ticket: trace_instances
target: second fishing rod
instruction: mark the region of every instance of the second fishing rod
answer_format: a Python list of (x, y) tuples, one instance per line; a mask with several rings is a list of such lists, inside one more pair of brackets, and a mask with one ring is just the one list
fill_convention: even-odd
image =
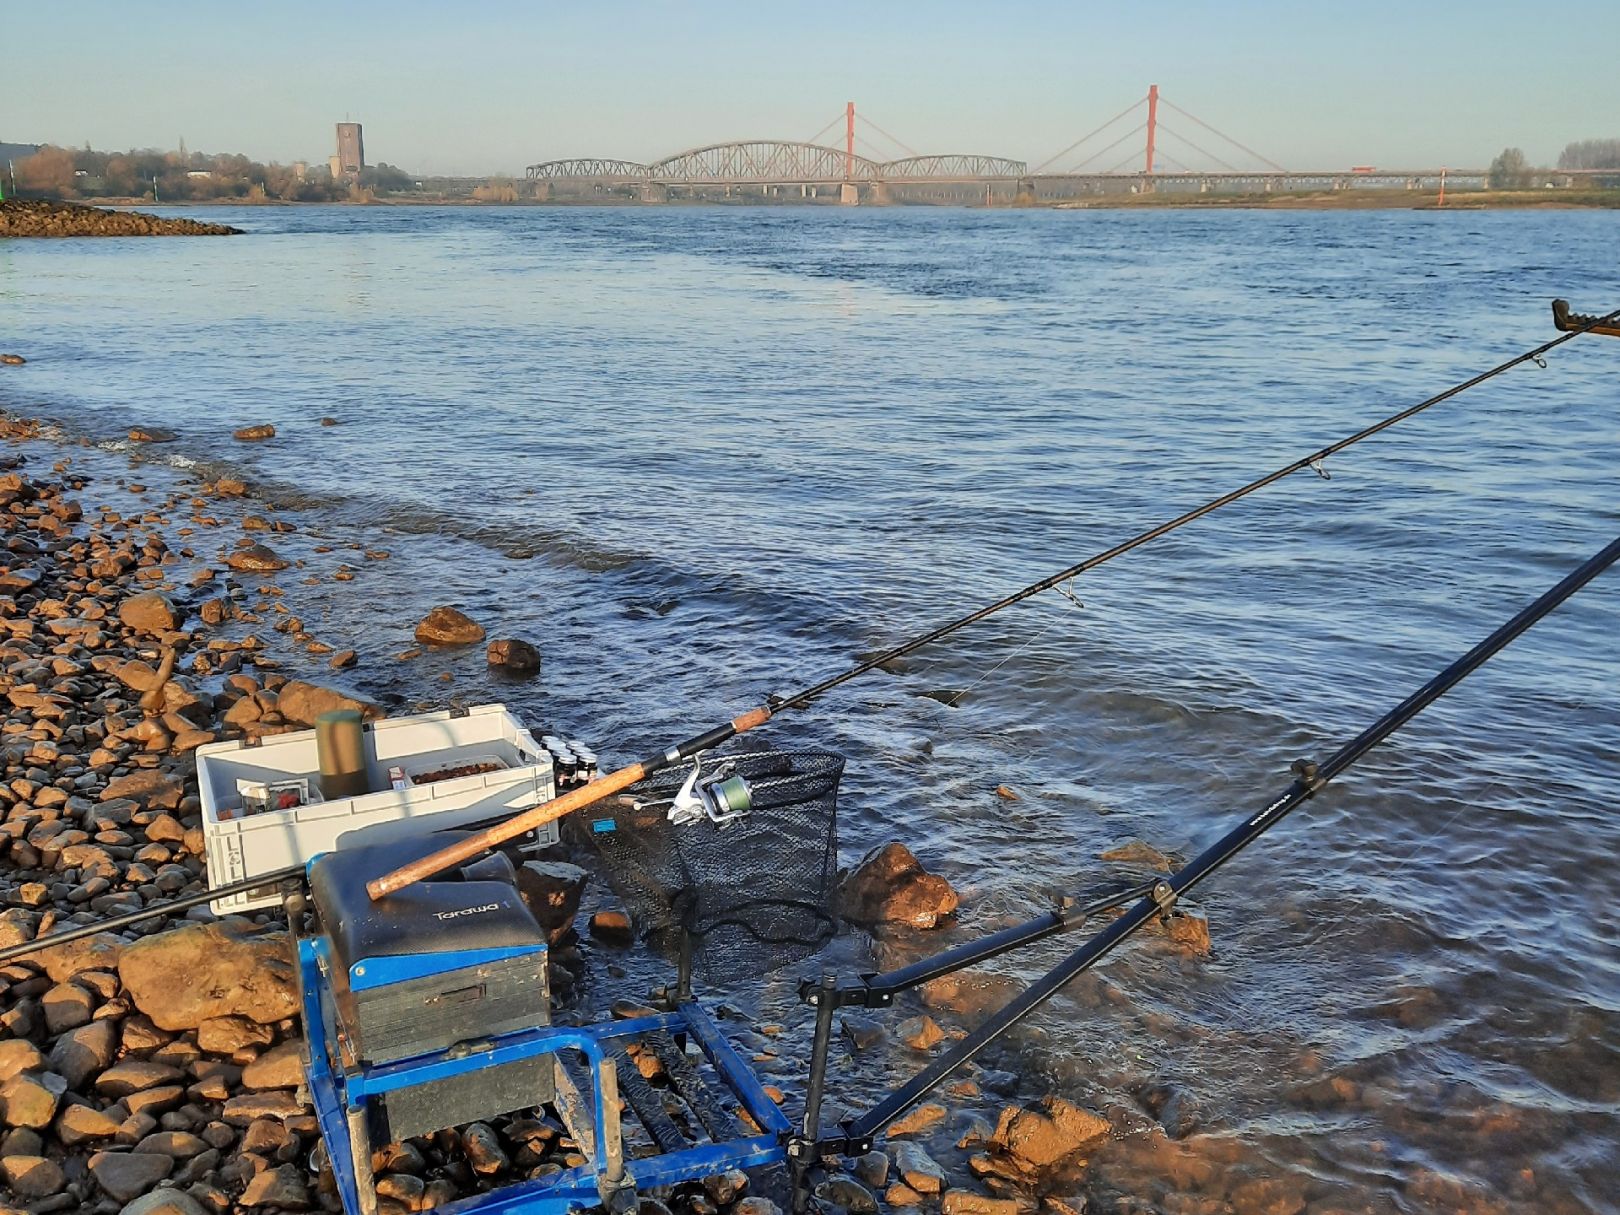
[(1456, 396), (1526, 363), (1543, 364), (1546, 353), (1587, 332), (1605, 331), (1620, 319), (1620, 308), (1602, 316), (1571, 318), (1560, 300), (1552, 308), (1562, 334), (1220, 496), (958, 618), (864, 660), (842, 672), (787, 696), (771, 696), (766, 703), (639, 762), (633, 763), (400, 868), (367, 884), (370, 896), (376, 900), (450, 868), (537, 827), (602, 800), (676, 764), (710, 750), (789, 711), (804, 710), (831, 690), (1016, 604), (1044, 592), (1290, 476), (1309, 469), (1325, 477), (1324, 462), (1351, 447)]

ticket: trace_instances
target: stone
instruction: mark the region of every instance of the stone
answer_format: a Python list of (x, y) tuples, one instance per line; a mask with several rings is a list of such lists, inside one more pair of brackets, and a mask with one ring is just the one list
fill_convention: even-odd
[(223, 1104), (221, 1116), (227, 1123), (237, 1126), (247, 1126), (257, 1119), (272, 1118), (284, 1121), (308, 1113), (308, 1106), (297, 1099), (296, 1095), (285, 1090), (269, 1090), (264, 1092), (244, 1094), (230, 1098)]
[(36, 963), (42, 966), (53, 982), (62, 982), (88, 970), (114, 970), (124, 949), (124, 941), (110, 933), (100, 933), (94, 936), (43, 949), (33, 957)]
[(55, 1129), (57, 1136), (65, 1146), (71, 1148), (92, 1140), (113, 1138), (118, 1132), (121, 1120), (91, 1106), (75, 1104), (64, 1107), (56, 1120)]
[(945, 1107), (937, 1103), (924, 1103), (890, 1125), (885, 1133), (890, 1137), (920, 1133), (942, 1123), (948, 1114)]
[(311, 1203), (303, 1171), (295, 1164), (283, 1164), (272, 1168), (266, 1168), (251, 1179), (239, 1202), (241, 1206), (251, 1207), (266, 1206), (291, 1209), (306, 1209)]
[(927, 1051), (944, 1039), (945, 1035), (940, 1026), (928, 1015), (923, 1014), (902, 1020), (895, 1028), (895, 1036), (909, 1048), (919, 1051)]
[(991, 1139), (992, 1147), (1026, 1167), (1037, 1170), (1048, 1168), (1068, 1158), (1096, 1147), (1107, 1141), (1112, 1127), (1107, 1120), (1057, 1096), (1047, 1096), (1035, 1107), (1009, 1106), (1003, 1109)]
[(49, 1072), (21, 1072), (0, 1085), (0, 1115), (7, 1126), (41, 1128), (49, 1125), (68, 1086), (64, 1078)]
[(887, 1188), (884, 1194), (884, 1200), (888, 1205), (896, 1207), (907, 1207), (920, 1206), (923, 1201), (923, 1195), (903, 1182), (896, 1182)]
[(248, 442), (261, 441), (275, 437), (276, 433), (275, 427), (270, 423), (251, 425), (237, 429), (232, 433), (235, 439)]
[(290, 563), (280, 557), (266, 545), (254, 543), (232, 551), (225, 559), (225, 564), (233, 569), (244, 572), (273, 572), (288, 569)]
[(189, 925), (144, 939), (128, 947), (119, 960), (118, 972), (128, 996), (158, 1027), (170, 1031), (196, 1028), (205, 1020), (225, 1016), (240, 1016), (262, 1024), (284, 1020), (298, 1012), (295, 987), (283, 931), (251, 936), (239, 921)]
[(358, 664), (358, 653), (352, 649), (337, 651), (331, 658), (328, 665), (333, 669), (339, 670), (351, 668)]
[(952, 1190), (944, 1196), (941, 1206), (942, 1215), (1019, 1215), (1019, 1205), (1015, 1199), (1000, 1199), (974, 1194), (960, 1190)]
[(120, 603), (117, 612), (119, 620), (127, 627), (139, 633), (150, 635), (156, 635), (177, 630), (184, 618), (168, 596), (160, 592), (150, 591), (128, 597)]
[(242, 1071), (241, 1082), (243, 1087), (253, 1090), (296, 1088), (302, 1081), (302, 1040), (290, 1039), (270, 1049), (247, 1065)]
[(854, 1179), (846, 1177), (834, 1177), (816, 1186), (814, 1192), (816, 1197), (836, 1207), (842, 1208), (852, 1215), (876, 1215), (879, 1208), (876, 1198), (862, 1185)]
[(594, 913), (590, 920), (590, 933), (592, 938), (605, 944), (617, 946), (626, 946), (633, 942), (633, 931), (629, 916), (621, 910), (606, 909)]
[(179, 779), (155, 768), (141, 770), (110, 780), (97, 797), (101, 802), (129, 799), (146, 807), (172, 811), (178, 808), (184, 793), (184, 786)]
[(178, 1160), (187, 1160), (210, 1149), (208, 1143), (197, 1135), (182, 1131), (161, 1131), (145, 1136), (135, 1146), (132, 1151), (165, 1155)]
[(878, 1019), (847, 1013), (841, 1018), (842, 1029), (852, 1048), (857, 1052), (869, 1049), (883, 1042), (887, 1036), (887, 1029)]
[(508, 1167), (509, 1161), (494, 1130), (484, 1123), (474, 1122), (467, 1127), (462, 1136), (463, 1149), (474, 1172), (481, 1176), (491, 1176)]
[(87, 990), (74, 983), (59, 983), (46, 992), (41, 999), (41, 1007), (45, 1018), (48, 1034), (55, 1036), (89, 1023), (96, 1008), (96, 998)]
[(703, 1182), (704, 1191), (711, 1200), (723, 1207), (738, 1200), (748, 1190), (748, 1175), (739, 1169), (729, 1169), (705, 1178)]
[(895, 1153), (895, 1167), (900, 1176), (909, 1187), (921, 1194), (928, 1195), (941, 1193), (947, 1185), (946, 1175), (942, 1167), (925, 1151), (918, 1145), (908, 1141), (897, 1145)]
[(0, 1159), (0, 1170), (13, 1193), (24, 1199), (39, 1199), (58, 1193), (65, 1185), (65, 1178), (59, 1165), (48, 1159), (35, 1155), (8, 1155)]
[(527, 677), (538, 674), (541, 668), (541, 657), (537, 649), (529, 643), (518, 639), (498, 639), (491, 642), (486, 653), (487, 662), (490, 667), (498, 669), (501, 673), (514, 676)]
[(159, 427), (133, 426), (128, 433), (128, 439), (135, 443), (158, 443), (174, 441), (177, 437), (174, 431)]
[(72, 1090), (81, 1090), (84, 1082), (100, 1073), (109, 1066), (116, 1055), (119, 1037), (118, 1029), (112, 1020), (103, 1019), (78, 1027), (58, 1038), (50, 1053), (50, 1068), (65, 1078)]
[(91, 1175), (104, 1192), (121, 1202), (127, 1202), (148, 1191), (160, 1181), (168, 1177), (174, 1166), (173, 1159), (165, 1155), (127, 1153), (101, 1151), (90, 1158), (89, 1167)]
[(959, 897), (945, 878), (927, 872), (913, 854), (900, 841), (890, 841), (868, 854), (844, 883), (840, 892), (841, 909), (847, 918), (865, 925), (905, 925), (917, 928), (931, 928), (956, 911)]
[(518, 886), (521, 897), (552, 945), (558, 944), (572, 929), (588, 879), (588, 873), (581, 867), (562, 862), (533, 860), (526, 862), (517, 870)]
[(414, 634), (417, 643), (444, 646), (474, 644), (483, 640), (486, 634), (483, 628), (460, 611), (450, 606), (440, 606), (432, 609), (416, 626)]
[(125, 1059), (102, 1073), (96, 1081), (96, 1091), (112, 1098), (123, 1098), (135, 1093), (165, 1085), (181, 1079), (183, 1074), (179, 1069), (167, 1064), (137, 1059)]
[(246, 1048), (269, 1045), (274, 1039), (274, 1028), (241, 1017), (229, 1016), (204, 1020), (197, 1028), (197, 1043), (202, 1050), (215, 1054), (232, 1055)]
[(0, 1038), (0, 1083), (4, 1083), (20, 1072), (40, 1070), (45, 1067), (45, 1057), (31, 1042), (20, 1038)]
[(360, 712), (364, 718), (371, 719), (382, 715), (380, 707), (333, 689), (298, 680), (291, 680), (280, 688), (276, 704), (277, 710), (287, 721), (306, 726), (313, 726), (319, 716), (327, 712), (339, 710), (351, 710)]
[(1123, 845), (1099, 853), (1099, 859), (1110, 862), (1142, 866), (1158, 872), (1169, 873), (1173, 867), (1173, 862), (1166, 854), (1140, 840), (1132, 840)]
[(1021, 796), (1011, 787), (1005, 784), (1000, 784), (996, 786), (994, 791), (997, 797), (1004, 800), (1013, 801), (1021, 800)]
[(421, 1178), (405, 1173), (378, 1176), (374, 1185), (379, 1198), (399, 1203), (408, 1210), (418, 1209), (426, 1189), (426, 1184)]
[(133, 1200), (122, 1208), (118, 1215), (216, 1215), (186, 1191), (163, 1186)]
[(1166, 932), (1171, 943), (1180, 950), (1193, 956), (1204, 957), (1211, 952), (1212, 946), (1207, 917), (1182, 909), (1171, 915), (1165, 925)]

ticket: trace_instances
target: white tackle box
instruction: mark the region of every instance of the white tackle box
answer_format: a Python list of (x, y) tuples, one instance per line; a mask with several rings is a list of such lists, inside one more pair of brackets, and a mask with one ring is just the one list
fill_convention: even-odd
[[(204, 745), (196, 751), (209, 883), (214, 888), (307, 862), (320, 853), (516, 813), (554, 797), (552, 759), (501, 703), (379, 720), (364, 725), (364, 750), (372, 793), (343, 799), (319, 800), (287, 810), (243, 814), (237, 779), (265, 782), (305, 777), (313, 794), (320, 783), (315, 730), (269, 736), (251, 747), (241, 740)], [(502, 769), (393, 789), (387, 776), (391, 766), (419, 774), (458, 766), (487, 767), (492, 760), (505, 764)], [(222, 914), (276, 905), (280, 894), (271, 885), (212, 901), (213, 910)], [(556, 822), (541, 826), (530, 838), (541, 847), (557, 842)]]

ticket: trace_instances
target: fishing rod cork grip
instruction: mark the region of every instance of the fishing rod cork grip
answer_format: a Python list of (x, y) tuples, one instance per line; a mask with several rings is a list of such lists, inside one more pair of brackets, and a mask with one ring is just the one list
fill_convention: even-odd
[(367, 892), (374, 901), (435, 875), (521, 834), (565, 816), (575, 810), (594, 803), (645, 778), (648, 772), (645, 764), (635, 763), (515, 816), (377, 878), (367, 884)]

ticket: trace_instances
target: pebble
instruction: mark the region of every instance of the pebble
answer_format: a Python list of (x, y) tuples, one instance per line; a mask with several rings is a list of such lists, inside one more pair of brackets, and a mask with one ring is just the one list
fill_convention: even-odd
[(91, 1156), (88, 1167), (91, 1175), (104, 1192), (121, 1202), (126, 1202), (146, 1192), (171, 1173), (174, 1166), (173, 1158), (159, 1154), (102, 1151)]

